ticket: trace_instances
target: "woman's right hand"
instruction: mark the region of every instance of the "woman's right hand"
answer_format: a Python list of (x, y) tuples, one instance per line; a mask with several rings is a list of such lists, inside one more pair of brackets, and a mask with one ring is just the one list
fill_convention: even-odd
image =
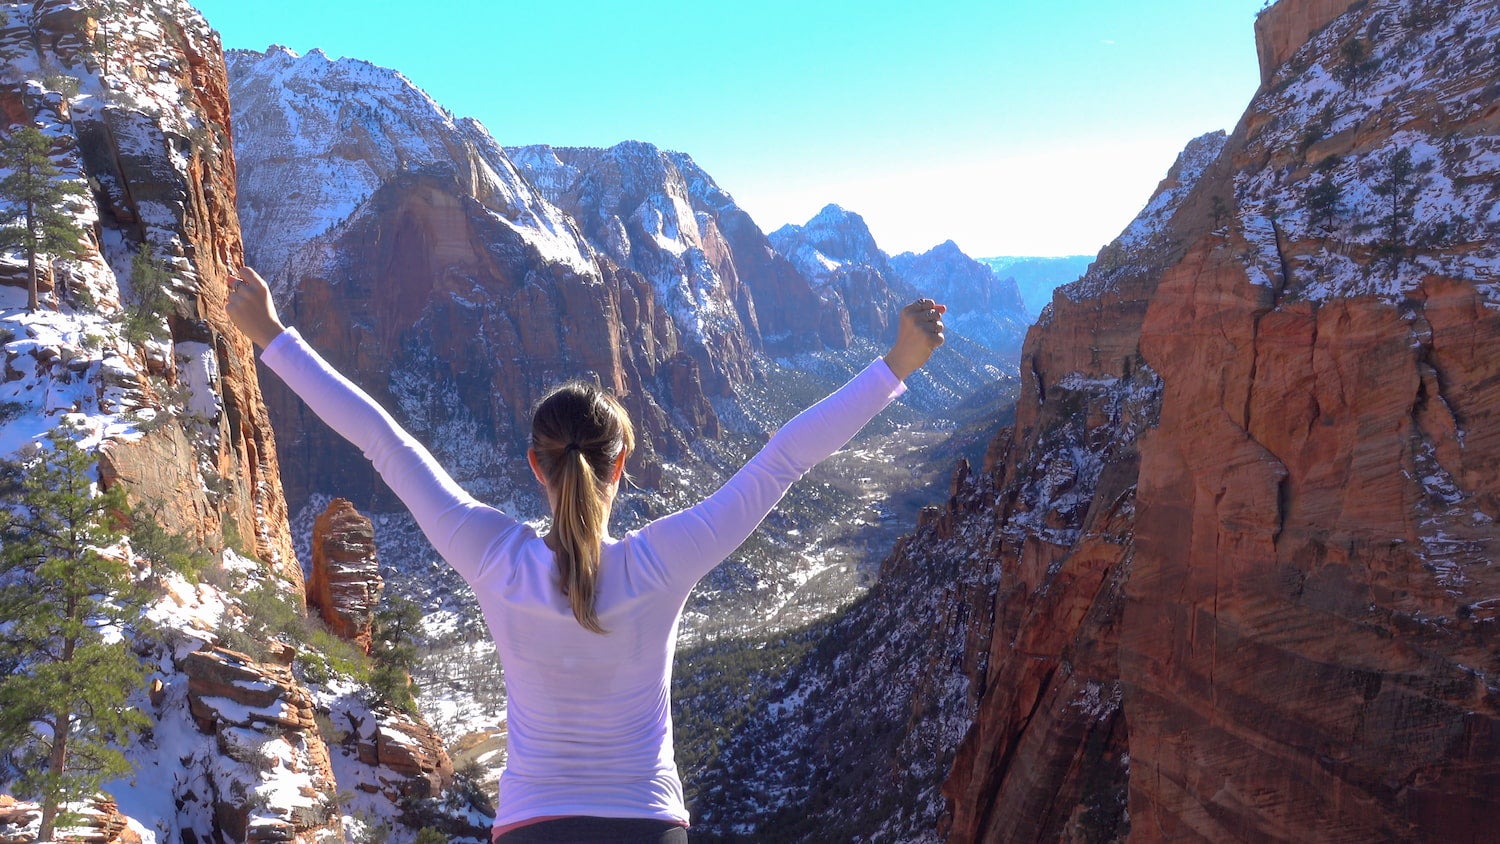
[(277, 316), (268, 286), (255, 270), (247, 266), (241, 266), (238, 270), (230, 272), (230, 292), (227, 304), (228, 313), (235, 325), (262, 349), (286, 329)]
[(897, 338), (891, 350), (886, 354), (884, 359), (888, 366), (899, 379), (904, 381), (911, 373), (925, 365), (934, 350), (944, 342), (942, 315), (946, 312), (947, 306), (923, 297), (904, 307), (900, 313)]

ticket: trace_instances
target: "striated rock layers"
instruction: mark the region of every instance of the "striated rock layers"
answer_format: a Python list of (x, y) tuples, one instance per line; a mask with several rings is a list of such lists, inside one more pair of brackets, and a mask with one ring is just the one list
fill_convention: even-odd
[(186, 655), (179, 665), (187, 677), (187, 702), (198, 731), (214, 737), (221, 760), (197, 767), (179, 800), (187, 810), (194, 804), (211, 806), (214, 832), (225, 840), (252, 842), (329, 840), (340, 832), (337, 786), (327, 747), (317, 728), (313, 698), (294, 679), (290, 666), (292, 649), (281, 647), (282, 662), (258, 662), (244, 654), (220, 648), (211, 648)]
[[(251, 258), (278, 272), (278, 296), (290, 321), (339, 368), (381, 400), (481, 497), (503, 501), (531, 484), (520, 454), (532, 404), (551, 386), (568, 377), (594, 377), (621, 396), (641, 430), (634, 472), (650, 485), (658, 455), (677, 453), (687, 434), (715, 434), (719, 421), (703, 390), (714, 378), (690, 352), (676, 321), (645, 276), (597, 255), (569, 219), (535, 190), (483, 128), (473, 121), (455, 120), (396, 72), (345, 58), (332, 63), (318, 51), (301, 57), (277, 47), (264, 54), (234, 50), (228, 55), (241, 166), (241, 203), (249, 232), (262, 232)], [(373, 510), (396, 506), (363, 457), (314, 420), (283, 388), (267, 386), (278, 427), (292, 434), (281, 442), (284, 461), (299, 468), (287, 481), (288, 496), (298, 507), (319, 489), (332, 489)], [(295, 238), (277, 234), (283, 224), (294, 230)]]
[(1500, 381), (1486, 349), (1500, 333), (1500, 193), (1500, 117), (1491, 88), (1500, 71), (1500, 10), (1492, 4), (1282, 0), (1260, 18), (1264, 84), (1233, 134), (1207, 163), (1169, 177), (1143, 214), (1077, 283), (1061, 290), (1027, 341), (1016, 427), (995, 440), (989, 474), (1004, 481), (998, 503), (968, 516), (992, 519), (997, 577), (991, 632), (970, 642), (977, 712), (946, 784), (949, 841), (1089, 840), (1483, 841), (1500, 817), (1500, 681), (1497, 543)]
[[(64, 413), (142, 423), (125, 435), (108, 437), (101, 448), (100, 472), (105, 484), (124, 483), (131, 504), (172, 531), (215, 550), (236, 539), (291, 577), (300, 577), (291, 549), (271, 431), (243, 338), (230, 328), (224, 309), (227, 267), (239, 256), (234, 164), (229, 149), (228, 95), (218, 38), (186, 2), (166, 2), (139, 9), (49, 0), (11, 8), (0, 25), (7, 81), (0, 84), (0, 110), (8, 124), (36, 125), (53, 139), (53, 162), (65, 178), (87, 183), (91, 191), (68, 206), (84, 235), (80, 258), (44, 267), (43, 306), (78, 324), (81, 351), (67, 368), (46, 360), (42, 349), (16, 348), (7, 353), (8, 378), (34, 370), (41, 388), (19, 398), (49, 417)], [(136, 277), (148, 246), (170, 295), (167, 313), (152, 313), (160, 335), (144, 341), (122, 337), (118, 322), (142, 300)], [(24, 258), (0, 260), (0, 289), (25, 283)], [(79, 392), (80, 381), (96, 389)]]
[(310, 609), (316, 609), (331, 632), (358, 645), (367, 655), (371, 650), (374, 616), (383, 588), (375, 546), (373, 524), (345, 499), (334, 499), (315, 520), (313, 528), (311, 569), (307, 583), (307, 602)]

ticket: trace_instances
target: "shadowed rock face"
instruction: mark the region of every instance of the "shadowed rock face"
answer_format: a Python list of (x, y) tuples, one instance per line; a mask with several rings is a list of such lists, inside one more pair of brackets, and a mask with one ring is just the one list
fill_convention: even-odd
[(1006, 484), (994, 511), (999, 571), (992, 633), (971, 643), (978, 711), (947, 783), (949, 841), (1054, 840), (1064, 834), (1139, 840), (1483, 840), (1500, 811), (1500, 664), (1496, 658), (1497, 530), (1499, 380), (1487, 348), (1498, 334), (1496, 176), (1500, 120), (1487, 92), (1496, 77), (1500, 14), (1492, 4), (1323, 3), (1281, 0), (1258, 25), (1266, 83), (1234, 133), (1191, 183), (1169, 177), (1145, 213), (1077, 284), (1062, 289), (1027, 341), (1016, 427), (991, 449)]

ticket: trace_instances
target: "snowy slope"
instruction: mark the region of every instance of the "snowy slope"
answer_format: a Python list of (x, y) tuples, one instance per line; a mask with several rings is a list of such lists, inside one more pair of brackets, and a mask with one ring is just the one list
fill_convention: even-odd
[(584, 272), (593, 271), (588, 250), (569, 221), (532, 189), (483, 126), (470, 118), (455, 118), (398, 72), (355, 59), (331, 60), (318, 49), (302, 55), (275, 45), (263, 53), (240, 50), (226, 51), (236, 122), (236, 155), (240, 177), (239, 209), (249, 260), (286, 284), (288, 274), (317, 268), (316, 254), (297, 257), (307, 244), (350, 220), (376, 189), (400, 174), (434, 168), (452, 173), (493, 213), (496, 220), (512, 229), (544, 257)]

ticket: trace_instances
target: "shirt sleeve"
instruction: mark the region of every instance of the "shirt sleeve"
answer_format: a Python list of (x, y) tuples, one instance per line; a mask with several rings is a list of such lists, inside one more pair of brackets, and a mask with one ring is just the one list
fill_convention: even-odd
[(265, 347), (260, 357), (327, 425), (359, 448), (408, 509), (440, 555), (471, 583), (475, 581), (489, 545), (503, 532), (517, 525), (517, 520), (472, 498), (442, 469), (428, 450), (405, 430), (365, 392), (341, 375), (302, 339), (295, 328), (288, 328)]
[(779, 430), (763, 448), (723, 486), (696, 505), (652, 522), (638, 532), (663, 567), (662, 578), (684, 597), (702, 577), (743, 543), (797, 479), (848, 442), (858, 431), (906, 389), (883, 360), (876, 360), (833, 394), (800, 413)]

